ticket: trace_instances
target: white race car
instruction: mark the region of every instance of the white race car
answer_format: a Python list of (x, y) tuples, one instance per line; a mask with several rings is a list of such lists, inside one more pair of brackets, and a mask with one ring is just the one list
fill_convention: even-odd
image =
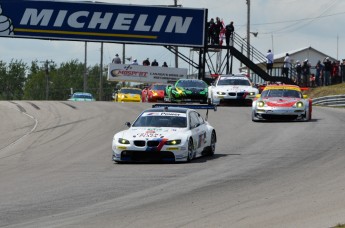
[(259, 90), (253, 86), (250, 80), (245, 76), (240, 74), (238, 75), (220, 75), (213, 84), (213, 85), (208, 88), (208, 104), (219, 105), (222, 103), (231, 102), (238, 102), (246, 104), (247, 103), (251, 104), (252, 101), (259, 92)]
[[(114, 135), (112, 143), (112, 160), (118, 163), (125, 162), (138, 162), (161, 161), (169, 162), (184, 161), (190, 162), (194, 158), (204, 155), (214, 155), (217, 140), (215, 129), (194, 109), (180, 107), (185, 105), (175, 106), (163, 105), (160, 107), (155, 107), (148, 109), (141, 113), (139, 117), (135, 120), (133, 124), (125, 123), (130, 128), (119, 132)], [(207, 107), (214, 108), (208, 105), (198, 105), (203, 108)]]

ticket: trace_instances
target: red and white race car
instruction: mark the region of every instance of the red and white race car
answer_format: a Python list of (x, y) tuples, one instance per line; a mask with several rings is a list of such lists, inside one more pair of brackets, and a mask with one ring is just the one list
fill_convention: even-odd
[(307, 121), (311, 120), (312, 116), (312, 100), (308, 99), (308, 95), (303, 95), (300, 87), (295, 85), (279, 84), (275, 85), (267, 85), (263, 90), (261, 94), (257, 95), (255, 99), (252, 104), (252, 121), (256, 122), (262, 120), (294, 120)]

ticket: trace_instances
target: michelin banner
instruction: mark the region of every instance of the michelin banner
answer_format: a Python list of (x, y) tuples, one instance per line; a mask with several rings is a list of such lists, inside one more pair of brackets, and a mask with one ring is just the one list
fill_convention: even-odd
[(149, 66), (135, 65), (119, 64), (115, 64), (111, 63), (108, 67), (108, 81), (126, 81), (146, 83), (172, 83), (178, 80), (183, 78), (187, 78), (187, 69), (181, 68), (173, 68), (165, 67)]
[(86, 1), (70, 1), (18, 0), (0, 0), (0, 36), (23, 38), (92, 41), (123, 43), (144, 44), (167, 45), (198, 47), (204, 46), (205, 38), (206, 9), (199, 9), (176, 7), (163, 7), (132, 5), (125, 5)]

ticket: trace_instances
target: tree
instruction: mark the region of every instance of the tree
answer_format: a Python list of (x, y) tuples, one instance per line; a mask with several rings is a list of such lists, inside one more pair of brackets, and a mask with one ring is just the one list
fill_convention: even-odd
[(7, 67), (6, 64), (1, 61), (0, 62), (0, 87), (1, 85), (0, 97), (1, 99), (12, 100), (20, 100), (23, 98), (24, 92), (24, 86), (26, 79), (26, 72), (27, 68), (26, 64), (21, 61), (15, 60), (11, 60), (10, 64)]

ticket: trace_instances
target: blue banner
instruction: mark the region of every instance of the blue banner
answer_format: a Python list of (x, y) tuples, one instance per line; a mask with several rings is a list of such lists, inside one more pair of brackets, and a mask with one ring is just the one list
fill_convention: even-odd
[(52, 39), (55, 40), (72, 40), (140, 44), (171, 45), (181, 46), (200, 47), (204, 45), (205, 39), (205, 31), (206, 9), (199, 9), (176, 7), (163, 7), (132, 5), (124, 5), (94, 2), (76, 2), (21, 0), (0, 0), (0, 37), (8, 36), (20, 38)]

